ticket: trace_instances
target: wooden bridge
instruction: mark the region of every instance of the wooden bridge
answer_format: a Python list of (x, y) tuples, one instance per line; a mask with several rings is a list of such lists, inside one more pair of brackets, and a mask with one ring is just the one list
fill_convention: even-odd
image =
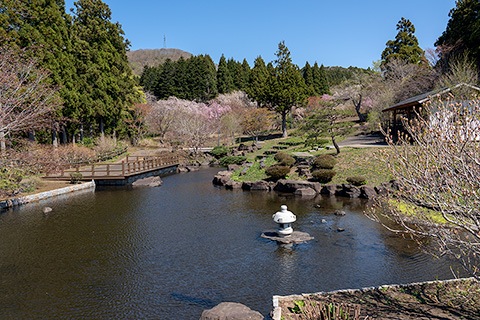
[(119, 162), (106, 164), (94, 164), (82, 166), (78, 165), (70, 169), (60, 171), (59, 173), (48, 174), (43, 178), (54, 180), (71, 180), (74, 173), (81, 174), (78, 180), (86, 181), (87, 180), (94, 180), (97, 185), (122, 185), (129, 184), (139, 179), (155, 175), (162, 175), (176, 173), (179, 162), (177, 155), (165, 155), (163, 156), (128, 156), (123, 160)]

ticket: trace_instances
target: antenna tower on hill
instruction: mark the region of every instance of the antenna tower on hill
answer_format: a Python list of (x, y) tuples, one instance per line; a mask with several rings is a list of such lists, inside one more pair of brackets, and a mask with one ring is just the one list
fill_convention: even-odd
[(167, 43), (166, 36), (164, 33), (164, 49), (168, 48), (167, 47)]

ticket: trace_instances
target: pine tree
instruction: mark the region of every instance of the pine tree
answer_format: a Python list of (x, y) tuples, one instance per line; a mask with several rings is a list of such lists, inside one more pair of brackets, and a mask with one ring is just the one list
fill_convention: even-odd
[(390, 40), (386, 43), (386, 47), (381, 56), (382, 60), (382, 66), (385, 66), (391, 59), (400, 59), (410, 63), (418, 64), (425, 61), (424, 52), (419, 46), (418, 41), (415, 35), (415, 27), (409, 20), (402, 17), (400, 21), (397, 24), (396, 28), (398, 32), (394, 40)]
[(135, 84), (131, 72), (126, 54), (129, 44), (124, 38), (124, 33), (119, 23), (111, 23), (111, 12), (108, 6), (100, 0), (78, 0), (75, 4), (72, 26), (72, 32), (75, 40), (74, 49), (79, 84), (80, 98), (82, 105), (82, 121), (91, 123), (95, 121), (100, 124), (101, 134), (104, 122), (108, 131), (115, 130), (123, 123), (123, 119), (128, 116), (128, 105), (131, 105), (136, 98)]
[(232, 79), (228, 68), (226, 59), (222, 53), (221, 59), (220, 57), (217, 73), (217, 84), (219, 93), (222, 94), (228, 93), (232, 91), (233, 87)]

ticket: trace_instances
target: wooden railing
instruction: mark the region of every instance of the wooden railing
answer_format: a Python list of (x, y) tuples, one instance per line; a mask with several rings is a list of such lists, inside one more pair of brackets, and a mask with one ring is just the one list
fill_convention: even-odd
[(123, 160), (121, 162), (109, 164), (95, 164), (84, 166), (75, 165), (75, 168), (66, 170), (61, 170), (61, 172), (52, 174), (47, 174), (45, 178), (70, 178), (71, 173), (82, 173), (82, 179), (91, 179), (98, 178), (96, 179), (109, 178), (124, 178), (129, 176), (151, 171), (162, 168), (178, 164), (178, 158), (175, 154), (170, 156), (128, 156)]

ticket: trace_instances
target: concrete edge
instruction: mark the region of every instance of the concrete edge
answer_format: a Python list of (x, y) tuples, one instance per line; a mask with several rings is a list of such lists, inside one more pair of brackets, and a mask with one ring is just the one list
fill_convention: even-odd
[(53, 197), (77, 191), (88, 189), (95, 188), (95, 184), (94, 180), (86, 183), (78, 184), (58, 189), (52, 190), (30, 195), (25, 196), (13, 199), (3, 200), (5, 201), (0, 201), (0, 210), (9, 208), (29, 203), (34, 202)]
[(383, 285), (376, 287), (366, 287), (358, 289), (343, 289), (326, 292), (308, 293), (300, 293), (302, 294), (284, 296), (274, 295), (272, 298), (272, 303), (273, 309), (271, 313), (271, 320), (281, 320), (282, 309), (279, 305), (279, 300), (301, 300), (307, 297), (312, 296), (326, 295), (330, 294), (343, 293), (348, 292), (346, 293), (360, 292), (372, 290), (379, 290), (383, 288), (396, 288), (408, 286), (413, 285), (432, 284), (437, 283), (447, 283), (452, 282), (473, 280), (475, 278), (472, 277), (468, 278), (464, 278), (444, 280), (437, 280), (431, 281), (417, 282), (402, 284)]

